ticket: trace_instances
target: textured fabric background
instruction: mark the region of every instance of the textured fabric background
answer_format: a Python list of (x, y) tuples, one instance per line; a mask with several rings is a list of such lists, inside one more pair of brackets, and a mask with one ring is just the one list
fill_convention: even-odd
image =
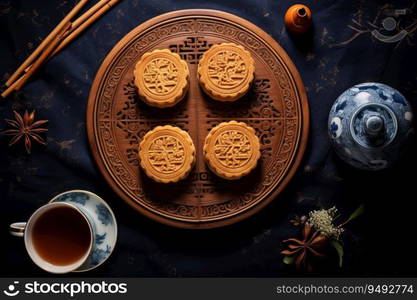
[[(103, 197), (114, 210), (119, 224), (119, 238), (115, 251), (107, 263), (92, 272), (70, 276), (148, 276), (153, 277), (186, 276), (297, 276), (293, 269), (282, 263), (282, 240), (298, 234), (298, 230), (288, 222), (296, 214), (304, 214), (313, 209), (336, 205), (346, 218), (360, 203), (366, 203), (366, 215), (350, 224), (344, 236), (345, 256), (343, 268), (337, 268), (335, 257), (313, 275), (324, 276), (417, 276), (415, 251), (411, 245), (416, 242), (416, 175), (415, 141), (408, 153), (394, 168), (378, 173), (361, 172), (347, 166), (337, 158), (331, 149), (327, 135), (327, 118), (331, 105), (340, 93), (354, 84), (369, 81), (383, 82), (400, 90), (415, 108), (417, 99), (417, 8), (416, 1), (335, 1), (325, 0), (303, 1), (312, 8), (314, 19), (314, 29), (311, 35), (300, 40), (289, 36), (283, 25), (283, 15), (294, 0), (218, 0), (212, 1), (196, 0), (122, 0), (119, 4), (40, 70), (21, 91), (0, 102), (0, 129), (6, 128), (4, 118), (11, 117), (12, 111), (37, 110), (39, 118), (50, 120), (46, 147), (35, 147), (29, 157), (20, 146), (8, 148), (8, 137), (0, 137), (0, 209), (1, 255), (0, 276), (49, 276), (31, 262), (20, 239), (7, 235), (8, 223), (26, 220), (33, 211), (57, 194), (70, 189), (88, 189)], [(232, 226), (215, 230), (193, 231), (170, 228), (145, 218), (119, 199), (106, 183), (98, 171), (90, 153), (86, 137), (85, 114), (88, 93), (96, 72), (105, 56), (124, 35), (146, 20), (165, 12), (187, 8), (209, 8), (227, 11), (253, 22), (275, 38), (287, 52), (299, 70), (307, 90), (311, 111), (311, 133), (305, 159), (291, 183), (273, 203), (254, 217)], [(75, 4), (73, 0), (32, 1), (28, 0), (0, 0), (0, 78), (3, 83), (37, 45)], [(408, 26), (409, 35), (398, 43), (384, 43), (371, 36), (372, 24), (378, 28), (385, 17), (383, 8), (401, 9), (409, 8), (407, 15), (399, 17), (399, 26)]]

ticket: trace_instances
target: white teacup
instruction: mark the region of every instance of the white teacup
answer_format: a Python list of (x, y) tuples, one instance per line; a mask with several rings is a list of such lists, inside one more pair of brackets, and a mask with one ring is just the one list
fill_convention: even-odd
[[(90, 270), (97, 267), (107, 260), (114, 248), (117, 238), (117, 224), (113, 213), (104, 200), (91, 192), (80, 190), (72, 190), (56, 196), (47, 204), (36, 210), (26, 222), (12, 223), (9, 228), (10, 233), (15, 236), (24, 237), (24, 241), (27, 252), (35, 264), (46, 271), (53, 273), (81, 272)], [(56, 224), (52, 228), (49, 224)]]
[[(14, 223), (10, 225), (10, 233), (16, 236), (20, 236), (24, 237), (25, 246), (28, 253), (35, 264), (46, 271), (53, 273), (65, 273), (73, 271), (79, 268), (87, 259), (91, 252), (94, 239), (93, 227), (86, 215), (75, 206), (65, 202), (52, 202), (41, 207), (33, 213), (27, 223)], [(48, 254), (42, 254), (42, 251), (48, 253), (48, 249), (64, 247), (53, 243), (65, 242), (65, 237), (61, 236), (62, 240), (56, 240), (59, 236), (55, 236), (45, 237), (45, 230), (41, 231), (41, 229), (36, 230), (35, 228), (44, 226), (42, 224), (48, 221), (46, 218), (54, 218), (53, 213), (60, 213), (64, 212), (74, 220), (74, 216), (80, 224), (84, 227), (83, 235), (88, 237), (83, 239), (84, 245), (77, 250), (77, 258), (71, 257), (71, 254), (65, 256), (68, 263), (54, 263), (56, 251), (52, 251)], [(53, 230), (57, 233), (70, 232), (69, 228), (58, 228), (49, 230), (52, 234)], [(45, 245), (45, 239), (50, 239), (51, 245)], [(72, 244), (77, 244), (73, 240)], [(83, 253), (79, 255), (80, 250)], [(71, 237), (74, 238), (73, 234)]]

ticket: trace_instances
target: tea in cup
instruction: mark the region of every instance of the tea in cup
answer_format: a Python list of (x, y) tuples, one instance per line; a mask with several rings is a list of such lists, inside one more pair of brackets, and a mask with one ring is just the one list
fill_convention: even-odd
[(86, 191), (74, 190), (56, 196), (51, 201), (34, 212), (27, 222), (14, 223), (10, 225), (10, 234), (23, 237), (26, 249), (33, 262), (46, 271), (53, 273), (83, 272), (92, 269), (103, 263), (109, 257), (113, 250), (117, 239), (117, 224), (113, 213), (108, 205), (101, 198), (94, 194)]

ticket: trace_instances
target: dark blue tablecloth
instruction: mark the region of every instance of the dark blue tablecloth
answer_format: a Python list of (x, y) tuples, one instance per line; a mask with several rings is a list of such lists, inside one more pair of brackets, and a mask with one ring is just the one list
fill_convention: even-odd
[[(119, 4), (40, 70), (21, 91), (0, 102), (0, 130), (6, 127), (4, 119), (12, 116), (12, 111), (37, 110), (39, 119), (49, 119), (46, 147), (35, 146), (31, 155), (27, 155), (21, 146), (7, 147), (8, 138), (0, 136), (0, 185), (1, 255), (0, 276), (48, 276), (31, 262), (24, 249), (23, 241), (8, 235), (8, 223), (26, 220), (34, 210), (48, 201), (53, 196), (69, 189), (88, 189), (103, 197), (113, 208), (119, 223), (119, 238), (115, 251), (108, 262), (99, 268), (82, 276), (294, 276), (299, 274), (281, 262), (282, 240), (297, 234), (297, 229), (288, 222), (296, 214), (304, 214), (312, 209), (336, 205), (345, 217), (361, 203), (366, 203), (366, 214), (351, 224), (344, 235), (345, 249), (344, 267), (338, 269), (335, 257), (314, 274), (322, 276), (417, 276), (416, 259), (412, 244), (416, 242), (416, 175), (415, 141), (404, 158), (391, 169), (376, 173), (361, 172), (347, 166), (337, 158), (331, 149), (327, 135), (327, 118), (330, 107), (339, 94), (352, 85), (367, 81), (383, 82), (400, 90), (415, 108), (417, 99), (417, 1), (338, 1), (324, 0), (302, 1), (311, 7), (314, 17), (313, 33), (301, 39), (290, 37), (283, 26), (283, 15), (294, 0), (217, 0), (213, 1), (169, 0), (122, 0)], [(180, 230), (159, 224), (139, 214), (121, 200), (108, 186), (96, 167), (87, 143), (85, 113), (89, 90), (96, 72), (105, 56), (124, 35), (143, 22), (162, 13), (185, 8), (210, 8), (230, 12), (253, 22), (275, 38), (293, 60), (301, 75), (307, 90), (311, 111), (311, 134), (305, 158), (293, 181), (272, 204), (254, 217), (230, 227), (201, 231)], [(19, 0), (0, 0), (0, 79), (4, 82), (36, 46), (74, 5), (76, 1), (58, 0), (41, 1)], [(381, 28), (383, 20), (390, 15), (396, 19), (399, 27), (407, 29), (408, 35), (396, 43), (381, 42), (371, 34), (371, 30)]]

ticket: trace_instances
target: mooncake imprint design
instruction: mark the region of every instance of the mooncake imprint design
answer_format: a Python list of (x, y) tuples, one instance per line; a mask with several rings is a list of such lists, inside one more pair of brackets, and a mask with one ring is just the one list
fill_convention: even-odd
[(186, 177), (190, 172), (195, 163), (195, 148), (191, 138), (188, 133), (177, 127), (167, 125), (165, 126), (158, 126), (146, 133), (141, 142), (139, 148), (139, 154), (140, 164), (142, 168), (149, 177), (158, 182), (165, 183), (176, 182)]
[(247, 136), (241, 132), (236, 130), (229, 130), (231, 131), (226, 131), (220, 134), (215, 141), (213, 149), (214, 155), (221, 164), (226, 167), (231, 168), (235, 168), (244, 166), (250, 159), (253, 151), (252, 150), (251, 144)]
[(214, 84), (224, 88), (231, 88), (235, 87), (243, 82), (247, 76), (248, 70), (246, 65), (241, 56), (237, 53), (233, 51), (221, 51), (214, 55), (213, 55), (209, 61), (208, 68), (208, 77)]
[(245, 94), (248, 90), (254, 79), (254, 62), (249, 52), (245, 50), (242, 46), (231, 43), (224, 43), (212, 46), (209, 50), (204, 53), (198, 65), (198, 73), (200, 84), (205, 92), (213, 98), (222, 101), (232, 101), (236, 100)]
[(149, 161), (153, 168), (159, 172), (168, 174), (176, 171), (181, 168), (185, 160), (185, 153), (183, 144), (179, 140), (172, 136), (162, 136), (157, 138), (152, 141), (148, 151), (148, 157)]
[(146, 88), (151, 92), (157, 95), (164, 95), (170, 93), (176, 86), (178, 82), (178, 69), (173, 62), (167, 59), (154, 59), (145, 66), (143, 76)]
[(226, 179), (238, 179), (246, 175), (255, 168), (260, 157), (260, 144), (253, 128), (242, 122), (231, 121), (221, 123), (212, 129), (205, 140), (203, 152), (206, 160), (211, 170), (219, 176)]
[(163, 108), (173, 106), (183, 99), (189, 87), (189, 70), (186, 62), (180, 58), (178, 54), (174, 53), (167, 49), (162, 50), (155, 50), (151, 52), (145, 53), (137, 63), (134, 70), (135, 84), (138, 89), (139, 97), (146, 103), (152, 106)]

